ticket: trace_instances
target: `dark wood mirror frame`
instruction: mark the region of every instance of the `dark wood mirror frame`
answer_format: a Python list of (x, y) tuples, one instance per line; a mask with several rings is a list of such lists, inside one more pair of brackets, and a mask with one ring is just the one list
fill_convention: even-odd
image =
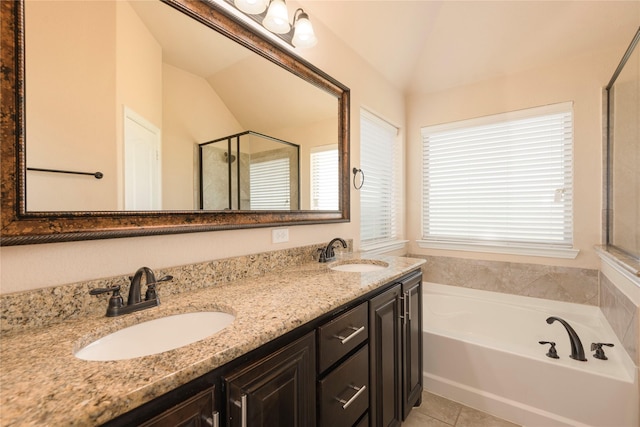
[(285, 49), (269, 41), (265, 36), (255, 33), (218, 6), (201, 1), (187, 0), (161, 0), (166, 3), (228, 37), (297, 76), (335, 96), (338, 102), (338, 128), (340, 188), (340, 202), (338, 211), (260, 211), (159, 211), (137, 212), (26, 212), (25, 108), (24, 31), (24, 5), (22, 1), (1, 1), (0, 18), (2, 22), (0, 38), (1, 45), (0, 58), (2, 62), (0, 87), (1, 99), (0, 136), (1, 161), (0, 242), (2, 246), (180, 233), (335, 222), (346, 222), (350, 220), (349, 169), (349, 124), (350, 92), (348, 88), (307, 62), (296, 57)]

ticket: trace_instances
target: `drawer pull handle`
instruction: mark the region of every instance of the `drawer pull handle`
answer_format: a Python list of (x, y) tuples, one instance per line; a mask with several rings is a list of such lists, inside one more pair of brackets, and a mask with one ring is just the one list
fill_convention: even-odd
[(365, 330), (365, 326), (361, 326), (360, 328), (352, 327), (348, 328), (354, 331), (349, 335), (346, 337), (339, 335), (335, 335), (334, 337), (338, 339), (340, 339), (342, 344), (345, 344), (357, 335)]
[(351, 385), (349, 387), (357, 392), (347, 401), (343, 399), (339, 398), (335, 399), (342, 404), (342, 409), (347, 409), (357, 398), (359, 396), (366, 390), (366, 385), (361, 386), (363, 387), (358, 387)]

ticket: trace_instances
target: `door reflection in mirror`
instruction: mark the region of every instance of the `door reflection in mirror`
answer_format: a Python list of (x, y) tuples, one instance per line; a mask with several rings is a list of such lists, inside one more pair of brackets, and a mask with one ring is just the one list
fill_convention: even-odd
[(125, 204), (124, 209), (137, 211), (146, 210), (156, 210), (161, 209), (161, 134), (158, 128), (125, 106), (124, 113), (124, 181)]

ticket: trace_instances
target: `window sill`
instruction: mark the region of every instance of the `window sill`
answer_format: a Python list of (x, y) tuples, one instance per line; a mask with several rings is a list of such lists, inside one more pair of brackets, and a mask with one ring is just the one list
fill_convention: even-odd
[(392, 241), (374, 244), (366, 245), (361, 246), (360, 251), (361, 253), (370, 255), (379, 254), (401, 249), (405, 247), (408, 240), (395, 240)]
[(477, 252), (522, 255), (555, 258), (575, 259), (580, 251), (576, 249), (558, 248), (548, 247), (544, 248), (536, 246), (518, 245), (495, 245), (480, 243), (441, 242), (435, 241), (418, 240), (417, 243), (420, 248), (427, 249), (434, 249), (453, 250)]

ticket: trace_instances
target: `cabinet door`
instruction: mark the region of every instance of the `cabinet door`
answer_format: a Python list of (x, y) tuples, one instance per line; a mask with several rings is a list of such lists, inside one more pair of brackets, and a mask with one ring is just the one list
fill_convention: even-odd
[(422, 287), (421, 285), (422, 275), (410, 278), (407, 282), (403, 282), (403, 302), (405, 313), (403, 317), (403, 383), (402, 387), (403, 421), (407, 417), (413, 407), (420, 404), (421, 400), (423, 385), (422, 368)]
[(401, 306), (400, 302), (401, 292), (401, 285), (399, 284), (370, 300), (370, 317), (369, 321), (370, 335), (371, 402), (370, 407), (371, 425), (375, 427), (388, 427), (400, 425), (402, 416), (401, 395), (401, 326), (400, 322)]
[(227, 426), (232, 427), (314, 427), (316, 422), (315, 363), (315, 335), (311, 332), (304, 337), (247, 367), (236, 372), (225, 378), (227, 394)]
[(178, 427), (218, 427), (218, 412), (214, 410), (214, 388), (212, 387), (204, 391), (176, 406), (166, 411), (154, 418), (140, 425), (140, 427), (163, 427), (167, 426)]

